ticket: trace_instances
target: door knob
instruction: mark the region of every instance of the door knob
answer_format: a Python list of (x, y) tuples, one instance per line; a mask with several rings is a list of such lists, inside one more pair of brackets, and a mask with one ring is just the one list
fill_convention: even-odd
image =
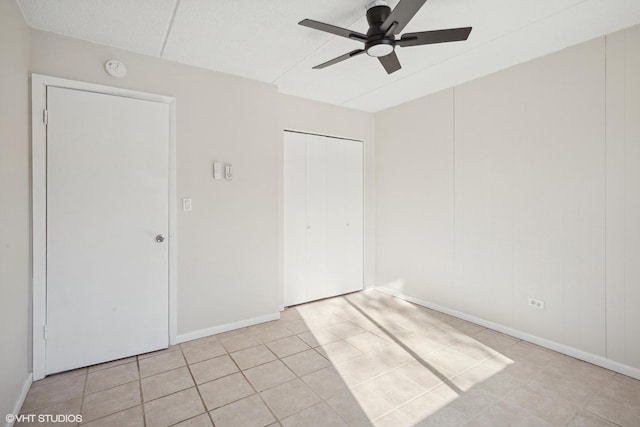
[(160, 243), (165, 241), (165, 236), (161, 234), (158, 234), (155, 238), (156, 242)]

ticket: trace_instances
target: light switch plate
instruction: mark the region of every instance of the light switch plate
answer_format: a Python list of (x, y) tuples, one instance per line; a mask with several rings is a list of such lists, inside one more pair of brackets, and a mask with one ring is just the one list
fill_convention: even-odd
[(188, 197), (185, 197), (182, 199), (183, 211), (192, 211), (192, 199)]
[(222, 163), (220, 162), (215, 161), (213, 164), (213, 176), (215, 180), (219, 180), (223, 179)]

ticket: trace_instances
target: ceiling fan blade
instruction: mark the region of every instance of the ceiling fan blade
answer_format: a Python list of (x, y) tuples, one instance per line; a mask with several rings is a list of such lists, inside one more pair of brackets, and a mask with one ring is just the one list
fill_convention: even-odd
[(304, 19), (297, 24), (310, 28), (330, 33), (336, 35), (351, 39), (362, 41), (366, 41), (367, 37), (363, 34), (358, 32), (346, 29), (321, 22), (308, 19)]
[(402, 35), (401, 39), (396, 41), (396, 44), (403, 47), (421, 45), (441, 43), (460, 41), (468, 40), (467, 39), (473, 27), (465, 27), (463, 28), (459, 28), (442, 30), (418, 32), (416, 33), (406, 33)]
[(401, 67), (397, 56), (395, 52), (393, 52), (388, 55), (384, 56), (378, 58), (380, 62), (383, 66), (388, 74), (392, 74), (393, 72), (398, 71)]
[(321, 69), (335, 64), (351, 58), (359, 55), (365, 52), (365, 50), (363, 49), (358, 49), (356, 50), (355, 50), (335, 58), (331, 60), (313, 67), (313, 69)]
[(399, 34), (424, 4), (428, 0), (401, 0), (384, 22), (380, 28), (382, 32), (387, 32), (394, 24), (396, 24), (391, 33), (396, 35)]

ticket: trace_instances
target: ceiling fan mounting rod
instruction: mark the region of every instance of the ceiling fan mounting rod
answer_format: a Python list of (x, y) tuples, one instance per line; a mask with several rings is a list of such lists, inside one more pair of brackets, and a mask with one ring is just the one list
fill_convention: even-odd
[(387, 33), (381, 29), (382, 24), (384, 23), (391, 13), (391, 10), (389, 6), (380, 6), (375, 6), (368, 9), (366, 13), (366, 18), (369, 25), (369, 29), (367, 32), (367, 36), (382, 34)]

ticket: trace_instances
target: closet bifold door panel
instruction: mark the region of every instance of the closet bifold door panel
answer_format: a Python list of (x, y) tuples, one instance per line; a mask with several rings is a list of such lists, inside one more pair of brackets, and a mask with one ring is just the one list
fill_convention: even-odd
[(345, 180), (346, 200), (346, 258), (346, 273), (345, 286), (342, 290), (342, 294), (363, 289), (364, 257), (364, 219), (363, 159), (362, 142), (345, 140), (345, 149), (346, 176)]
[(330, 296), (345, 293), (348, 287), (347, 266), (347, 206), (346, 175), (345, 140), (331, 138), (327, 138), (326, 144), (327, 162), (327, 171), (326, 226), (327, 252), (326, 260), (327, 264), (326, 273), (325, 293)]
[(363, 185), (362, 142), (293, 132), (284, 132), (284, 307), (363, 289)]
[(306, 218), (307, 222), (306, 239), (306, 289), (307, 301), (319, 299), (328, 296), (326, 290), (326, 283), (327, 235), (327, 145), (324, 137), (313, 135), (306, 135)]

